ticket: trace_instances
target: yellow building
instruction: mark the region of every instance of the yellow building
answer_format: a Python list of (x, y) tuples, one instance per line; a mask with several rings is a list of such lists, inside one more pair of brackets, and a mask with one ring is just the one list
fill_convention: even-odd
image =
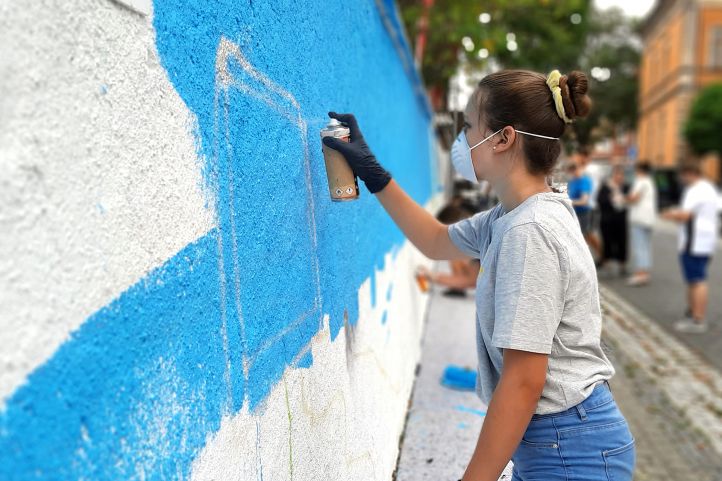
[[(658, 0), (643, 27), (643, 47), (640, 71), (639, 121), (638, 128), (639, 158), (651, 161), (656, 167), (675, 167), (680, 160), (690, 157), (681, 132), (692, 101), (701, 88), (713, 82), (722, 82), (722, 0)], [(703, 164), (707, 174), (717, 180), (721, 178), (718, 163), (706, 158)]]

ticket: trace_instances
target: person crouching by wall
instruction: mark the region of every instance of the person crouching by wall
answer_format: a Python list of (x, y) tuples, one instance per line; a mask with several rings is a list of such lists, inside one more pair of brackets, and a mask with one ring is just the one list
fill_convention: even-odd
[[(475, 288), (480, 268), (480, 261), (477, 259), (461, 260), (449, 260), (450, 269), (452, 274), (436, 272), (432, 272), (423, 267), (419, 267), (417, 273), (425, 278), (430, 283), (448, 287), (442, 294), (451, 297), (466, 297), (466, 290)], [(456, 223), (473, 215), (472, 211), (460, 205), (456, 199), (452, 199), (447, 205), (440, 210), (436, 217), (442, 223), (448, 225)]]

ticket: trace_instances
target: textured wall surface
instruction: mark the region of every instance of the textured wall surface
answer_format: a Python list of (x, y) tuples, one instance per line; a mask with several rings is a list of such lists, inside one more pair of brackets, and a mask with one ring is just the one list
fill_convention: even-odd
[(329, 199), (318, 133), (329, 110), (354, 111), (378, 157), (415, 200), (432, 208), (438, 188), (428, 112), (390, 1), (320, 3), (303, 0), (266, 2), (233, 0), (132, 2), (97, 0), (82, 3), (46, 0), (35, 2), (0, 2), (0, 386), (0, 479), (389, 479), (394, 467), (419, 344), (426, 300), (411, 281), (414, 267), (427, 261), (408, 243), (364, 186), (360, 201), (333, 204)]

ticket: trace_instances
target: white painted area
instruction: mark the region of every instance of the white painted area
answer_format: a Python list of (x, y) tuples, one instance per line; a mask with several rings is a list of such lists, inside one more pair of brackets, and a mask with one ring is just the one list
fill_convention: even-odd
[(204, 195), (195, 135), (195, 120), (170, 83), (156, 53), (152, 18), (140, 16), (108, 0), (91, 0), (82, 9), (74, 2), (50, 0), (43, 2), (4, 2), (0, 3), (0, 214), (0, 403), (88, 317), (214, 225), (213, 201)]
[[(259, 413), (250, 414), (245, 406), (240, 414), (223, 419), (220, 431), (209, 436), (206, 446), (194, 462), (192, 472), (193, 481), (268, 479), (329, 479), (351, 481), (389, 480), (396, 466), (400, 436), (402, 432), (416, 365), (420, 356), (420, 343), (428, 295), (420, 292), (413, 278), (414, 270), (419, 263), (428, 266), (430, 262), (407, 241), (393, 260), (387, 255), (384, 271), (377, 272), (376, 307), (371, 306), (371, 284), (369, 279), (359, 289), (359, 320), (356, 326), (345, 326), (332, 343), (326, 317), (323, 329), (312, 339), (313, 365), (308, 369), (288, 368), (281, 381), (274, 388)], [(380, 322), (384, 309), (388, 310), (386, 325)], [(391, 300), (387, 301), (388, 284), (393, 284)]]

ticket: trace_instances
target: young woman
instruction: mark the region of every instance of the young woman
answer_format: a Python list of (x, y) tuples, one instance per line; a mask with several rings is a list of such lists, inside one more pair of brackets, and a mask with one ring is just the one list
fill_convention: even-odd
[(580, 230), (568, 196), (552, 192), (545, 181), (561, 151), (560, 138), (567, 123), (588, 113), (590, 106), (585, 75), (576, 71), (567, 76), (554, 71), (547, 77), (530, 71), (501, 71), (484, 77), (465, 109), (465, 126), (452, 148), (452, 160), (458, 172), (472, 182), (488, 180), (501, 201), (496, 207), (451, 225), (443, 225), (408, 196), (377, 161), (365, 141), (353, 115), (328, 113), (351, 128), (350, 144), (324, 137), (325, 144), (342, 152), (354, 170), (414, 245), (432, 259), (476, 258), (482, 263), (477, 284), (477, 392), (489, 410), (463, 479), (467, 481), (496, 481), (510, 458), (514, 461), (514, 480), (631, 481), (635, 459), (634, 441), (626, 421), (616, 404), (607, 382), (615, 372), (600, 346), (601, 316), (594, 262)]

